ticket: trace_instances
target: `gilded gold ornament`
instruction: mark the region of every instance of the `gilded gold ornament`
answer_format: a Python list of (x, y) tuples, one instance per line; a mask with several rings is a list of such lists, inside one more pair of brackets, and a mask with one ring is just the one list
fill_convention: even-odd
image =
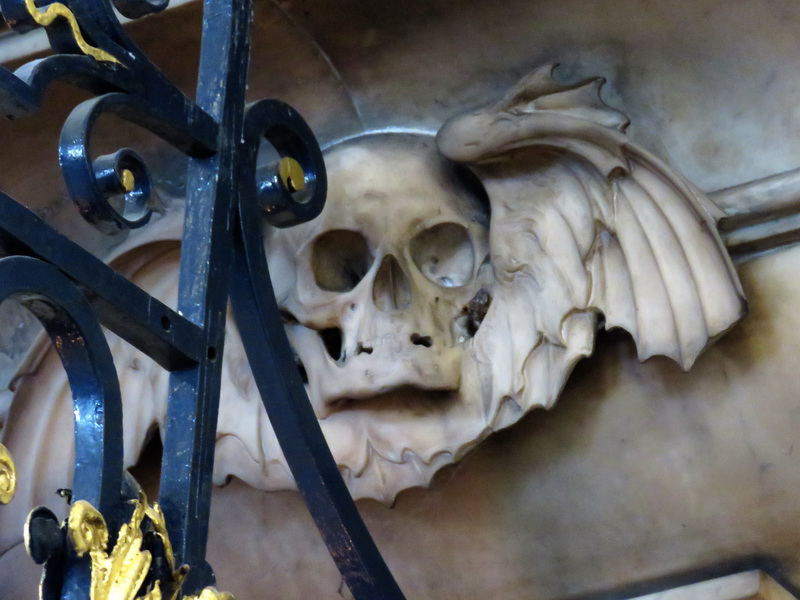
[[(145, 517), (149, 519), (152, 530), (162, 542), (165, 556), (172, 573), (169, 581), (156, 581), (151, 588), (140, 600), (177, 600), (183, 581), (188, 573), (188, 567), (183, 566), (176, 569), (174, 557), (163, 514), (158, 504), (148, 505), (145, 493), (141, 492), (139, 499), (132, 502), (134, 510), (129, 523), (122, 525), (114, 547), (109, 554), (107, 548), (109, 535), (105, 521), (100, 513), (86, 501), (79, 500), (73, 504), (67, 522), (67, 537), (79, 556), (89, 553), (92, 566), (90, 600), (134, 600), (149, 572), (152, 561), (151, 552), (142, 548), (144, 537), (142, 523)], [(203, 590), (199, 596), (183, 597), (187, 600), (233, 600), (233, 596), (210, 587)]]
[(48, 27), (58, 18), (63, 18), (67, 20), (70, 26), (74, 40), (83, 53), (99, 61), (120, 63), (115, 57), (103, 50), (90, 45), (83, 36), (76, 18), (69, 8), (64, 4), (57, 2), (48, 5), (46, 10), (42, 11), (38, 9), (33, 0), (25, 0), (25, 5), (28, 12), (36, 23), (44, 27)]
[(135, 187), (135, 177), (132, 171), (125, 169), (121, 172), (120, 179), (123, 188), (126, 193), (129, 193), (133, 191)]
[(108, 532), (104, 518), (91, 504), (83, 500), (79, 500), (73, 504), (68, 517), (68, 538), (80, 557), (87, 552), (104, 550), (108, 542)]
[(10, 453), (6, 447), (0, 444), (0, 504), (8, 504), (14, 496), (16, 485), (16, 468)]
[(304, 191), (306, 185), (305, 178), (305, 173), (302, 167), (298, 161), (290, 157), (283, 157), (279, 163), (278, 168), (280, 178), (285, 188), (290, 192)]
[[(108, 540), (108, 533), (105, 521), (100, 513), (86, 501), (80, 500), (74, 503), (68, 517), (67, 528), (68, 538), (80, 557), (88, 551), (91, 559), (92, 571), (90, 593), (91, 600), (133, 600), (147, 575), (152, 559), (150, 552), (141, 549), (143, 535), (140, 526), (145, 514), (146, 500), (143, 495), (136, 503), (130, 522), (121, 527), (117, 541), (110, 555), (106, 551)], [(145, 597), (149, 600), (161, 600), (160, 592), (157, 585), (153, 592)]]

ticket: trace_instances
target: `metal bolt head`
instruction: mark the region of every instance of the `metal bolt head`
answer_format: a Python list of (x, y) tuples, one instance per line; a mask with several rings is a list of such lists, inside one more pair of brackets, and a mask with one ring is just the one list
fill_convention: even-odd
[(285, 188), (292, 193), (305, 190), (305, 173), (298, 161), (290, 157), (283, 157), (278, 165), (279, 176)]
[(135, 186), (135, 178), (133, 173), (129, 169), (125, 169), (121, 171), (120, 177), (121, 183), (125, 193), (129, 193), (133, 191)]

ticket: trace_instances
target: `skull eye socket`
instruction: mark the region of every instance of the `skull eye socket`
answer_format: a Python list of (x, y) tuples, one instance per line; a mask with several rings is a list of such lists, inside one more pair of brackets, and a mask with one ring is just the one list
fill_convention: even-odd
[(356, 287), (370, 269), (373, 261), (366, 239), (360, 233), (348, 230), (333, 230), (323, 234), (314, 241), (312, 252), (312, 268), (315, 281), (318, 286), (324, 290), (338, 292), (347, 292)]
[(412, 259), (421, 272), (431, 281), (443, 287), (457, 287), (465, 285), (472, 279), (475, 262), (475, 255), (473, 246), (466, 228), (456, 223), (442, 223), (417, 234), (411, 241), (410, 249)]

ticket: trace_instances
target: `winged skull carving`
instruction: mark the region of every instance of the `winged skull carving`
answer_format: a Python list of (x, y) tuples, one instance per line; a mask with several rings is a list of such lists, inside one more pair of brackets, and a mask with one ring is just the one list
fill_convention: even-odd
[[(493, 431), (512, 425), (534, 407), (552, 407), (576, 362), (592, 353), (598, 327), (627, 329), (635, 340), (640, 359), (664, 354), (688, 370), (703, 350), (746, 314), (746, 305), (739, 281), (715, 226), (723, 213), (689, 182), (625, 136), (627, 117), (601, 102), (602, 78), (567, 86), (554, 81), (548, 65), (528, 76), (496, 104), (450, 119), (434, 137), (394, 134), (364, 135), (333, 146), (326, 153), (331, 189), (321, 217), (299, 227), (265, 232), (271, 273), (289, 337), (307, 379), (309, 395), (331, 449), (354, 496), (391, 501), (401, 489), (428, 484), (437, 468), (457, 460)], [(21, 472), (36, 473), (35, 480), (25, 477), (16, 502), (0, 515), (3, 520), (23, 522), (29, 508), (44, 501), (56, 487), (68, 487), (73, 456), (69, 388), (54, 352), (33, 354), (19, 381), (2, 442), (12, 449)], [(214, 480), (222, 485), (231, 475), (264, 490), (288, 489), (294, 485), (257, 392), (235, 327), (229, 327), (226, 340)], [(136, 463), (147, 439), (164, 422), (168, 374), (120, 339), (111, 339), (124, 397), (125, 465)], [(163, 219), (116, 253), (115, 267), (164, 302), (174, 305), (178, 282), (180, 214)], [(0, 552), (12, 544), (19, 527), (0, 525)]]

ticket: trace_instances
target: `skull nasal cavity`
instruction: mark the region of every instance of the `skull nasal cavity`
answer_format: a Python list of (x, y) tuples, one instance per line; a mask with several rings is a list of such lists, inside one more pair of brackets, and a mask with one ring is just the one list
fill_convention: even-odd
[(373, 287), (373, 300), (378, 309), (385, 312), (407, 308), (411, 303), (412, 296), (410, 283), (395, 257), (387, 254), (384, 258), (376, 275)]

